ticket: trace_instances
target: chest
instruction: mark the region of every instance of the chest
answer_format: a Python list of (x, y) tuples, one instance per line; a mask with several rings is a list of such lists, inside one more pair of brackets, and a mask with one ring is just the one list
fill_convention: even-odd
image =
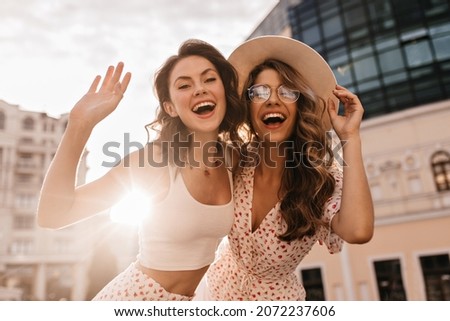
[(211, 171), (207, 174), (200, 170), (185, 168), (181, 170), (182, 179), (188, 193), (197, 201), (203, 204), (212, 205), (221, 205), (229, 203), (232, 197), (231, 192), (230, 180), (228, 176), (229, 175), (226, 169), (222, 167)]
[[(281, 241), (278, 237), (286, 229), (286, 224), (281, 215), (278, 204), (274, 209), (267, 214), (255, 231), (248, 233), (248, 226), (245, 219), (236, 219), (231, 231), (230, 236), (231, 249), (235, 256), (240, 258), (243, 266), (262, 273), (272, 273), (275, 271), (293, 271), (300, 262), (316, 243), (317, 237), (306, 237), (289, 242)], [(244, 214), (242, 218), (250, 219), (249, 215)]]
[(251, 216), (252, 232), (258, 229), (262, 222), (268, 214), (276, 205), (280, 200), (279, 194), (280, 185), (280, 181), (268, 181), (261, 177), (255, 174), (253, 185), (253, 192), (251, 212)]
[(160, 200), (153, 202), (151, 210), (145, 217), (142, 225), (142, 229), (153, 238), (164, 242), (189, 244), (189, 242), (206, 238), (220, 238), (228, 234), (234, 219), (234, 203), (229, 198), (227, 203), (214, 205), (206, 204), (200, 200), (195, 198), (187, 188), (182, 176), (178, 174), (175, 180), (172, 181), (170, 188), (166, 195)]

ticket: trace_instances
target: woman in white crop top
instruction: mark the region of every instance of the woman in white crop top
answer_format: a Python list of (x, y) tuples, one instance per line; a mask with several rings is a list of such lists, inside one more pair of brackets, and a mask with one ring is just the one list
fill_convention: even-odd
[(143, 219), (139, 231), (139, 254), (137, 260), (115, 278), (96, 295), (94, 300), (191, 300), (198, 284), (214, 259), (215, 250), (221, 238), (227, 235), (233, 223), (233, 209), (231, 167), (229, 150), (235, 150), (223, 142), (240, 142), (238, 131), (245, 118), (237, 92), (237, 76), (235, 70), (219, 51), (209, 44), (199, 40), (188, 40), (181, 45), (177, 54), (170, 57), (156, 73), (155, 88), (160, 103), (156, 120), (148, 126), (158, 132), (157, 138), (141, 150), (131, 153), (102, 177), (90, 183), (76, 187), (76, 171), (79, 160), (92, 131), (99, 122), (115, 110), (125, 93), (131, 77), (130, 73), (123, 74), (123, 63), (109, 67), (101, 83), (101, 77), (97, 75), (88, 91), (71, 110), (67, 128), (46, 176), (41, 192), (37, 218), (40, 226), (55, 229), (67, 226), (108, 209), (120, 201), (121, 197), (130, 191), (136, 189), (144, 192), (152, 203), (152, 211)]

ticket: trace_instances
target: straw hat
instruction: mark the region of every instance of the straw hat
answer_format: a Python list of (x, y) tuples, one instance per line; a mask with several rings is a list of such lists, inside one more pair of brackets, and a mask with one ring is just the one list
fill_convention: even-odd
[[(328, 98), (333, 99), (338, 107), (339, 102), (332, 92), (336, 85), (336, 79), (329, 65), (318, 52), (307, 45), (301, 42), (288, 37), (280, 36), (262, 36), (248, 40), (235, 49), (228, 58), (229, 62), (236, 68), (239, 78), (239, 92), (242, 92), (242, 88), (251, 70), (257, 65), (270, 58), (279, 60), (289, 65), (297, 70), (305, 79), (316, 95), (322, 98), (327, 102)], [(325, 111), (323, 121), (326, 129), (332, 128), (327, 111)]]

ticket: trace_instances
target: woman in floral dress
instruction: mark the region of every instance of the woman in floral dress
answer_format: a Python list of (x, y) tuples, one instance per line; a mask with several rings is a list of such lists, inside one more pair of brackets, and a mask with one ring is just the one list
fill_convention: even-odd
[[(302, 43), (289, 38), (277, 36), (264, 36), (247, 41), (235, 50), (229, 59), (239, 73), (242, 97), (249, 112), (249, 128), (250, 142), (243, 152), (240, 171), (234, 180), (235, 220), (227, 239), (222, 243), (218, 258), (207, 272), (208, 299), (213, 300), (305, 300), (305, 291), (294, 272), (299, 264), (317, 242), (326, 245), (330, 253), (340, 252), (343, 241), (350, 243), (367, 243), (373, 235), (373, 206), (363, 163), (359, 130), (364, 110), (358, 97), (343, 87), (337, 85), (333, 74), (328, 65), (317, 52)], [(340, 141), (341, 157), (334, 157), (327, 132), (332, 126)], [(343, 106), (343, 115), (337, 115), (339, 101)]]

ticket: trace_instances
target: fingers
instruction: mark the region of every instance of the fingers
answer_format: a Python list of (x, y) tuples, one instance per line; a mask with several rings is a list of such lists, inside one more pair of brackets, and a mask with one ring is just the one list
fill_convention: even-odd
[(360, 105), (361, 104), (357, 95), (354, 94), (344, 87), (339, 85), (336, 85), (336, 89), (333, 90), (333, 94), (345, 105), (346, 104), (356, 104)]
[(337, 116), (338, 110), (337, 111), (338, 107), (337, 105), (336, 107), (336, 103), (334, 99), (328, 98), (328, 105), (327, 103), (328, 108), (327, 109), (330, 119), (332, 119)]
[(100, 88), (100, 91), (106, 90), (110, 90), (112, 89), (110, 83), (111, 83), (111, 79), (114, 72), (114, 66), (109, 66), (104, 77), (102, 84)]
[(99, 82), (100, 84), (101, 76), (99, 75), (97, 75), (91, 85), (88, 91), (88, 93), (95, 93), (97, 89)]
[[(124, 67), (124, 62), (119, 62), (116, 67), (112, 66), (108, 67), (104, 77), (103, 81), (99, 90), (100, 93), (102, 91), (119, 92), (122, 94), (126, 91), (131, 78), (131, 73), (127, 72), (124, 76), (121, 83), (120, 78), (122, 74)], [(102, 77), (97, 76), (91, 86), (88, 92), (95, 92)]]
[(121, 88), (123, 94), (126, 90), (131, 79), (131, 73), (129, 72), (127, 72), (124, 76), (121, 83)]
[(116, 67), (111, 79), (110, 83), (112, 88), (119, 82), (123, 69), (124, 65), (123, 62), (119, 62)]

